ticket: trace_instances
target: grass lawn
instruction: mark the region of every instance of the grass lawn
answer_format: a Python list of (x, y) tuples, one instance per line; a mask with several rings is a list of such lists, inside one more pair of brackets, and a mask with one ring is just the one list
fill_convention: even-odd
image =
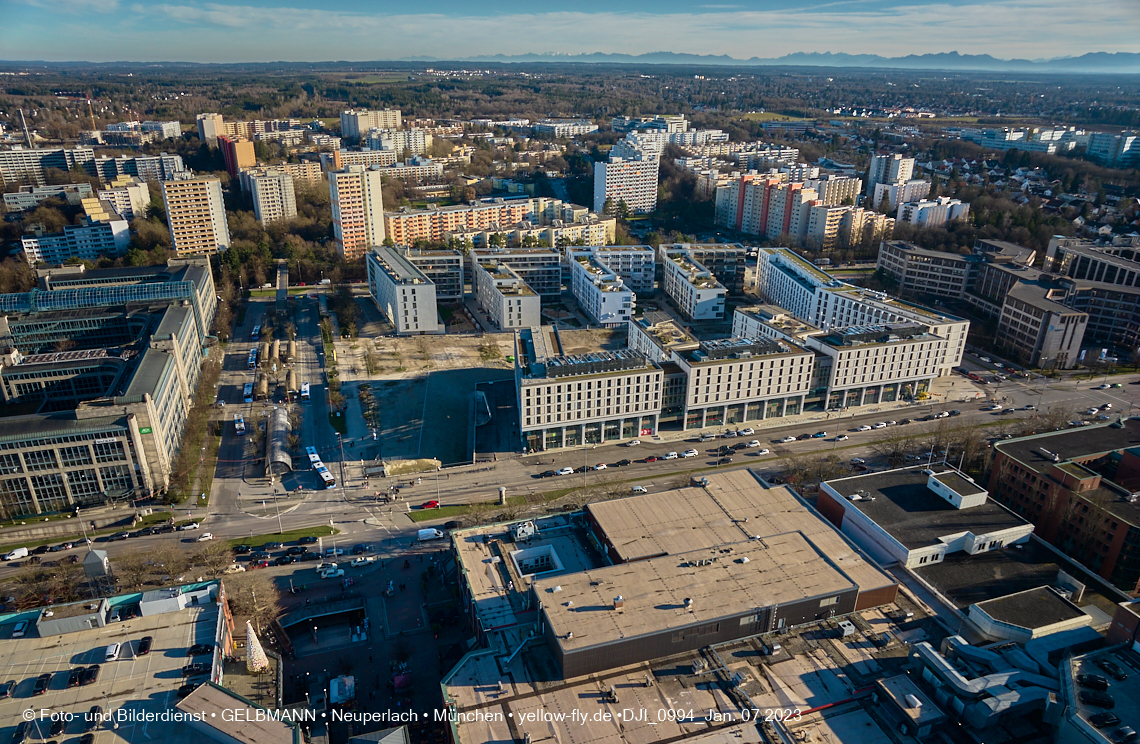
[(346, 420), (343, 414), (338, 416), (336, 412), (334, 412), (329, 414), (329, 422), (331, 426), (343, 436), (347, 436), (347, 427)]
[(801, 121), (802, 119), (773, 112), (755, 112), (746, 114), (739, 118), (751, 121)]
[(227, 544), (231, 547), (239, 545), (247, 545), (251, 547), (259, 547), (271, 542), (280, 542), (284, 543), (293, 542), (303, 537), (329, 537), (339, 534), (339, 530), (326, 526), (305, 528), (290, 530), (280, 533), (253, 536), (248, 538), (240, 538), (228, 540)]
[(414, 522), (419, 522), (444, 518), (449, 518), (466, 514), (471, 508), (471, 504), (461, 504), (463, 505), (444, 506), (437, 509), (426, 509), (414, 508), (409, 511), (408, 516)]

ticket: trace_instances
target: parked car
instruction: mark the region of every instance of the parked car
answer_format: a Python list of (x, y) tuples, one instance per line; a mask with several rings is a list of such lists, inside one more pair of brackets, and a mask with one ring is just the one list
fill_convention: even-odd
[(653, 456), (648, 456), (641, 461), (644, 463), (652, 463), (657, 462), (660, 458)]
[(298, 543), (302, 545), (310, 544), (314, 544), (318, 543), (319, 538), (312, 536), (304, 536), (299, 539)]
[(627, 459), (623, 459), (618, 461), (615, 465), (621, 467), (628, 466), (632, 464), (631, 460)]
[(739, 432), (741, 436), (751, 436), (755, 434), (754, 428), (750, 427), (744, 429)]
[(641, 494), (648, 493), (648, 491), (645, 487), (638, 485), (631, 487), (631, 494)]
[(73, 543), (69, 542), (63, 543), (49, 548), (49, 552), (59, 552), (69, 550), (73, 548)]
[(230, 575), (237, 573), (246, 572), (247, 569), (243, 566), (236, 563), (234, 563), (227, 567), (223, 570), (223, 574)]
[(983, 357), (979, 357), (979, 361), (986, 363), (992, 363), (992, 361), (990, 358), (982, 356)]
[(1107, 679), (1101, 675), (1089, 674), (1078, 674), (1076, 680), (1080, 686), (1093, 690), (1105, 691), (1109, 688), (1109, 683)]
[(13, 628), (11, 635), (11, 638), (19, 638), (24, 637), (29, 626), (29, 621), (18, 621)]
[(275, 542), (269, 542), (264, 544), (263, 547), (268, 550), (275, 550), (283, 548), (284, 544), (281, 542), (273, 541)]
[(0, 685), (0, 699), (10, 698), (16, 686), (15, 680), (11, 680)]
[(335, 547), (325, 548), (325, 557), (332, 557), (342, 555), (344, 554), (344, 549)]
[(331, 569), (322, 572), (318, 575), (322, 579), (327, 579), (343, 577), (344, 573), (343, 569)]
[(199, 523), (193, 521), (179, 526), (178, 525), (177, 530), (182, 531), (190, 531), (199, 529), (200, 526)]
[(681, 453), (681, 456), (685, 458), (696, 457), (700, 453), (695, 449), (688, 449)]
[(253, 550), (250, 546), (242, 544), (232, 547), (232, 552), (237, 555), (249, 554)]
[(84, 714), (84, 731), (90, 731), (96, 727), (102, 718), (103, 711), (100, 705), (93, 705), (86, 714)]
[(862, 432), (871, 431), (873, 427), (869, 425), (864, 424), (857, 427), (856, 432)]
[(811, 435), (813, 439), (814, 438), (826, 438), (828, 432), (824, 431), (820, 431), (815, 433)]
[(607, 464), (605, 463), (599, 463), (593, 467), (594, 472), (595, 471), (599, 471), (607, 469)]
[(1094, 690), (1082, 690), (1077, 694), (1080, 702), (1087, 705), (1110, 709), (1114, 708), (1115, 704), (1114, 698), (1105, 692)]
[(192, 645), (188, 650), (187, 657), (212, 654), (214, 650), (214, 643), (200, 643)]
[(961, 411), (957, 409), (949, 411), (949, 415), (953, 417), (953, 416), (957, 416), (961, 415)]
[(1127, 679), (1128, 675), (1119, 665), (1107, 658), (1102, 657), (1097, 659), (1093, 662), (1115, 680), (1122, 681)]
[(77, 667), (70, 670), (66, 686), (68, 689), (79, 685), (82, 679), (84, 668), (82, 667)]
[(188, 677), (209, 672), (210, 668), (210, 665), (206, 663), (192, 663), (181, 668), (181, 677)]
[(440, 502), (437, 500), (432, 499), (421, 504), (420, 509), (437, 509), (441, 507)]
[(764, 456), (770, 454), (770, 450), (766, 448), (762, 448), (757, 450), (754, 454), (757, 456)]
[(1099, 728), (1115, 725), (1120, 723), (1120, 718), (1114, 714), (1106, 711), (1102, 711), (1089, 716), (1089, 721), (1094, 727)]
[(946, 418), (950, 416), (951, 415), (948, 411), (943, 411), (933, 415), (937, 419)]
[(109, 662), (118, 660), (121, 649), (121, 644), (118, 642), (114, 642), (107, 647), (105, 653), (105, 662)]
[(51, 737), (55, 737), (60, 736), (63, 732), (67, 721), (61, 717), (53, 719), (47, 734)]
[(106, 539), (111, 542), (116, 541), (126, 540), (129, 536), (128, 532), (122, 531), (124, 532), (118, 532), (111, 535)]
[(902, 425), (906, 425), (912, 423), (911, 419), (903, 419), (898, 422), (900, 426)]
[(845, 441), (849, 440), (849, 436), (844, 434), (843, 434), (836, 436), (835, 441)]
[(538, 478), (544, 478), (553, 477), (558, 475), (558, 471), (552, 470), (548, 470), (538, 474)]
[(573, 475), (573, 468), (569, 467), (563, 467), (556, 472), (556, 475), (562, 476), (569, 475)]
[(40, 674), (34, 685), (33, 692), (33, 696), (36, 696), (45, 694), (50, 684), (52, 675), (48, 673)]
[(627, 447), (632, 447), (637, 446), (641, 444), (640, 440), (635, 440), (628, 441), (625, 445)]
[(673, 460), (679, 458), (679, 454), (675, 451), (671, 451), (664, 455), (663, 459), (668, 460)]
[(850, 460), (851, 465), (865, 465), (866, 461), (862, 458), (855, 457)]
[(13, 732), (11, 740), (11, 744), (22, 744), (28, 737), (31, 725), (30, 721), (20, 720), (17, 724)]
[(86, 686), (95, 683), (97, 680), (101, 669), (100, 665), (90, 665), (85, 670), (81, 682), (81, 686)]
[(266, 560), (270, 557), (269, 553), (263, 550), (258, 550), (250, 553), (250, 559), (254, 561)]
[(292, 555), (281, 555), (276, 558), (273, 562), (275, 566), (282, 566), (291, 564), (297, 561), (296, 557)]
[(179, 687), (176, 693), (177, 699), (182, 699), (186, 697), (196, 690), (200, 685), (196, 683), (188, 683)]
[(781, 443), (788, 443), (797, 441), (797, 437), (789, 435), (777, 440)]
[(213, 533), (205, 532), (198, 537), (196, 541), (201, 542), (210, 541), (214, 539)]
[(808, 440), (812, 438), (812, 434), (808, 433), (805, 433), (797, 436), (797, 440)]
[(316, 552), (308, 552), (300, 554), (299, 558), (300, 561), (304, 561), (321, 560), (322, 556)]

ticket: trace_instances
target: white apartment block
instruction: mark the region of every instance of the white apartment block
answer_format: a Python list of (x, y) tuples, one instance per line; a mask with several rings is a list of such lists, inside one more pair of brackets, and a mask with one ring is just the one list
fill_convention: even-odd
[(206, 113), (197, 115), (196, 120), (199, 138), (204, 143), (211, 147), (217, 147), (217, 136), (226, 134), (223, 115), (215, 113)]
[(320, 163), (309, 161), (297, 163), (283, 163), (272, 166), (287, 173), (296, 181), (304, 181), (313, 184), (320, 183), (323, 179), (323, 173)]
[(444, 333), (444, 325), (439, 322), (435, 284), (421, 271), (396, 250), (381, 246), (365, 253), (370, 294), (379, 309), (393, 326), (397, 335), (419, 335)]
[(594, 166), (594, 212), (603, 213), (608, 199), (615, 211), (623, 201), (631, 214), (644, 214), (651, 213), (656, 209), (660, 159), (655, 157), (641, 160), (635, 160), (611, 157), (610, 162), (596, 162)]
[(770, 190), (766, 235), (771, 240), (777, 240), (783, 237), (800, 243), (806, 234), (812, 206), (818, 203), (818, 195), (813, 189), (805, 188), (802, 183), (783, 183)]
[(766, 338), (733, 337), (703, 342), (694, 350), (675, 352), (672, 359), (687, 376), (683, 418), (685, 430), (737, 424), (802, 413), (804, 399), (811, 389), (814, 355), (811, 351), (791, 342)]
[(367, 167), (380, 166), (392, 166), (400, 159), (400, 154), (392, 150), (351, 150), (339, 149), (329, 153), (320, 153), (321, 169), (326, 172), (341, 170), (350, 165), (358, 165)]
[(914, 179), (896, 184), (875, 184), (874, 193), (868, 206), (887, 212), (896, 208), (903, 203), (922, 200), (929, 195), (931, 187), (930, 182), (919, 179)]
[(945, 354), (931, 362), (937, 376), (947, 375), (961, 363), (969, 321), (889, 297), (884, 293), (864, 289), (839, 281), (787, 248), (760, 248), (758, 254), (758, 288), (768, 301), (785, 309), (800, 320), (826, 331), (857, 326), (915, 323), (920, 324), (931, 334), (945, 340)]
[(569, 138), (587, 134), (597, 131), (599, 127), (589, 120), (563, 120), (545, 119), (534, 123), (533, 129), (536, 134), (547, 134), (557, 138)]
[(646, 437), (656, 435), (662, 400), (663, 373), (660, 367), (640, 353), (630, 350), (594, 352), (582, 355), (558, 355), (556, 343), (542, 327), (531, 327), (517, 333), (515, 355), (521, 430), (524, 446), (529, 452)]
[(684, 317), (694, 321), (717, 320), (724, 318), (725, 302), (727, 290), (705, 267), (695, 261), (687, 250), (663, 245), (659, 249), (664, 268), (663, 273), (664, 291)]
[[(654, 291), (655, 273), (655, 253), (652, 247), (643, 245), (627, 246), (604, 245), (589, 249), (589, 253), (606, 268), (621, 278), (624, 283), (635, 293), (648, 293)], [(585, 249), (573, 249), (582, 253)]]
[(915, 161), (912, 157), (906, 157), (900, 154), (877, 154), (872, 156), (867, 183), (867, 196), (874, 196), (874, 187), (878, 184), (897, 184), (904, 183), (912, 179)]
[(96, 193), (98, 199), (109, 203), (122, 218), (128, 221), (137, 218), (145, 218), (151, 202), (151, 197), (147, 183), (139, 178), (130, 176), (119, 176)]
[(26, 261), (33, 266), (40, 263), (61, 264), (73, 258), (92, 261), (102, 257), (115, 257), (123, 255), (129, 247), (130, 235), (128, 222), (109, 209), (110, 204), (91, 198), (82, 200), (86, 213), (82, 224), (66, 225), (60, 233), (45, 234), (38, 230), (32, 235), (24, 236), (21, 240), (21, 247)]
[(195, 255), (210, 255), (227, 249), (231, 243), (220, 180), (214, 177), (199, 177), (189, 179), (162, 181), (161, 185), (168, 224), (174, 249), (180, 257)]
[(541, 298), (527, 283), (520, 274), (504, 263), (487, 256), (476, 259), (472, 257), (474, 293), (479, 306), (500, 330), (511, 330), (541, 326)]
[(882, 214), (860, 207), (851, 207), (841, 216), (840, 229), (841, 245), (846, 246), (871, 246), (882, 240), (890, 238), (893, 233), (895, 220)]
[(925, 200), (899, 204), (895, 222), (904, 222), (925, 227), (939, 227), (951, 221), (968, 218), (970, 205), (949, 197), (940, 197), (933, 200)]
[(401, 110), (383, 109), (385, 110), (348, 110), (340, 113), (341, 134), (342, 138), (355, 141), (360, 139), (368, 133), (370, 129), (378, 128), (399, 129), (402, 125)]
[(404, 180), (413, 180), (430, 181), (442, 178), (444, 169), (442, 164), (419, 156), (384, 168), (383, 173), (389, 177)]
[(652, 361), (661, 364), (672, 362), (675, 354), (691, 351), (699, 348), (699, 342), (682, 326), (668, 314), (658, 311), (643, 312), (641, 317), (629, 321), (626, 348), (643, 354)]
[(815, 204), (808, 209), (808, 220), (802, 241), (804, 245), (821, 250), (831, 250), (840, 247), (840, 227), (843, 215), (850, 209), (845, 206), (830, 206), (822, 204)]
[(601, 218), (584, 207), (544, 197), (509, 199), (495, 197), (460, 205), (414, 209), (405, 207), (385, 215), (386, 235), (398, 244), (411, 245), (420, 239), (441, 242), (453, 237), (471, 246), (490, 245), (482, 238), (498, 232), (517, 238), (516, 242), (526, 235), (525, 230), (548, 228), (539, 238), (546, 239), (552, 247), (569, 244), (580, 238), (590, 245), (612, 244), (615, 238), (616, 222), (615, 218)]
[(473, 277), (476, 270), (476, 264), (483, 262), (494, 264), (504, 264), (520, 276), (530, 289), (541, 296), (557, 298), (562, 292), (562, 254), (557, 250), (547, 249), (509, 248), (472, 251), (470, 255)]
[(631, 318), (636, 298), (635, 293), (627, 287), (620, 276), (609, 268), (591, 251), (578, 251), (570, 249), (567, 254), (571, 275), (571, 289), (580, 307), (596, 325), (608, 328), (624, 327)]
[(248, 183), (248, 190), (252, 197), (256, 217), (264, 226), (276, 221), (294, 219), (297, 214), (293, 177), (285, 171), (273, 168), (242, 171), (241, 175), (243, 184)]
[(334, 231), (338, 248), (343, 256), (349, 260), (358, 258), (371, 248), (381, 245), (385, 237), (385, 227), (382, 197), (382, 171), (377, 168), (367, 168), (357, 165), (351, 165), (340, 171), (328, 172)]
[(371, 150), (390, 150), (402, 155), (404, 152), (409, 152), (413, 155), (426, 155), (432, 146), (433, 138), (426, 130), (414, 128), (405, 130), (382, 128), (369, 130), (367, 137), (364, 144)]

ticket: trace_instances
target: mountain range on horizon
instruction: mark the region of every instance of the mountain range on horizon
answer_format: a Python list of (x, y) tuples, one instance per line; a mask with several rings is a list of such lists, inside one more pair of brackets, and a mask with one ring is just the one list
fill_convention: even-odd
[(949, 52), (887, 57), (871, 54), (800, 52), (773, 58), (754, 57), (741, 59), (725, 55), (704, 55), (669, 52), (652, 52), (639, 55), (615, 53), (559, 54), (484, 55), (453, 60), (431, 57), (404, 58), (403, 62), (459, 61), (515, 63), (656, 64), (683, 64), (713, 66), (789, 66), (844, 67), (927, 70), (991, 71), (1000, 72), (1054, 72), (1140, 74), (1140, 53), (1091, 52), (1077, 57), (1064, 57), (1036, 60), (996, 58), (990, 55), (964, 55), (957, 52)]

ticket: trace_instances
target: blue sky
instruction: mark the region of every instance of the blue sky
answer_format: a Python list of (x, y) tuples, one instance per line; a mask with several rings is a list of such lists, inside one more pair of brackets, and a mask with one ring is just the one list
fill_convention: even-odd
[(873, 53), (888, 56), (948, 51), (1032, 59), (1079, 55), (1091, 51), (1140, 52), (1140, 4), (1135, 0), (929, 0), (824, 0), (814, 3), (790, 0), (713, 1), (651, 0), (585, 0), (561, 4), (518, 0), (434, 0), (428, 3), (352, 0), (238, 0), (233, 4), (179, 0), (1, 0), (0, 58), (12, 60), (167, 61), (225, 62), (268, 61), (383, 60), (422, 56), (445, 58), (490, 54), (619, 52), (633, 54), (662, 51), (768, 58), (795, 52)]

